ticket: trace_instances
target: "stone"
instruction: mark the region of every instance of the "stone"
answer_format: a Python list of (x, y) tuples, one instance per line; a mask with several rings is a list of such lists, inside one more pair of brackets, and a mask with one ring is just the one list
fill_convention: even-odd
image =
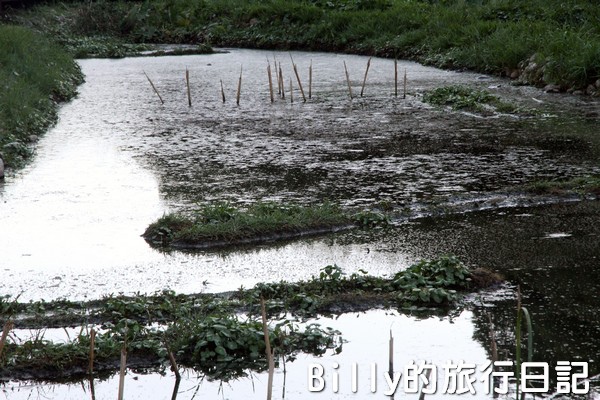
[(517, 69), (516, 69), (511, 72), (510, 77), (511, 79), (515, 79), (519, 78), (520, 74), (519, 70)]
[(560, 91), (560, 86), (552, 84), (549, 84), (545, 86), (543, 90), (547, 93), (559, 93)]
[(4, 177), (4, 163), (2, 157), (0, 157), (0, 179), (1, 181)]
[(40, 138), (36, 135), (30, 135), (29, 138), (28, 136), (29, 142), (34, 143), (38, 141), (39, 139)]
[(600, 88), (600, 79), (598, 79), (595, 83), (596, 88)]
[(577, 95), (582, 95), (585, 93), (581, 90), (576, 90), (572, 92), (574, 93), (572, 94)]
[(588, 95), (592, 95), (594, 94), (596, 90), (595, 86), (590, 84), (586, 89), (586, 92), (584, 92)]

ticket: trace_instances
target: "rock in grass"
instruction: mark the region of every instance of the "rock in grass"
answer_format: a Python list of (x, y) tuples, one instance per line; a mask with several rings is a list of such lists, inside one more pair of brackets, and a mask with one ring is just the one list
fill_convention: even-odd
[(0, 179), (3, 179), (4, 177), (4, 163), (2, 157), (0, 157)]

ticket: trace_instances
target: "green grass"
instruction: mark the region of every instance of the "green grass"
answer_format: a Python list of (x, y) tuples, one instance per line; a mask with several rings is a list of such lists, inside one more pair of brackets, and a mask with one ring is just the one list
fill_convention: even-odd
[(31, 154), (30, 146), (31, 136), (43, 134), (48, 127), (55, 123), (57, 116), (57, 103), (72, 98), (76, 93), (76, 86), (83, 81), (82, 73), (72, 58), (64, 49), (38, 34), (22, 27), (0, 24), (0, 117), (0, 152), (7, 166), (14, 167), (21, 165)]
[(413, 59), (442, 67), (463, 68), (498, 74), (509, 74), (518, 69), (524, 70), (531, 58), (538, 66), (520, 77), (526, 83), (541, 85), (545, 83), (557, 84), (564, 88), (583, 88), (600, 78), (600, 8), (590, 1), (532, 0), (307, 0), (203, 0), (113, 1), (100, 0), (92, 2), (53, 3), (36, 7), (31, 11), (12, 15), (14, 20), (52, 35), (59, 40), (107, 35), (120, 41), (140, 43), (150, 42), (207, 43), (217, 46), (238, 46), (255, 48), (294, 49), (337, 51)]
[(235, 208), (227, 203), (218, 203), (205, 206), (198, 210), (190, 217), (174, 214), (167, 214), (149, 226), (143, 236), (151, 243), (155, 245), (166, 245), (177, 243), (185, 245), (190, 244), (218, 242), (229, 242), (234, 243), (248, 239), (270, 237), (274, 235), (299, 233), (315, 230), (343, 227), (353, 223), (352, 218), (344, 212), (336, 205), (329, 203), (311, 206), (284, 205), (268, 202), (258, 202), (243, 210)]
[(586, 176), (571, 179), (569, 180), (562, 180), (552, 181), (546, 180), (534, 182), (526, 186), (525, 190), (531, 193), (538, 194), (547, 194), (562, 195), (568, 193), (586, 194), (590, 193), (600, 197), (600, 176)]

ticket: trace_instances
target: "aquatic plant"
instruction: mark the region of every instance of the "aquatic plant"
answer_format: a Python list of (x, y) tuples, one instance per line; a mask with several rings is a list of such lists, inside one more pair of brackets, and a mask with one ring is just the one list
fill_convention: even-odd
[(285, 237), (299, 235), (306, 233), (331, 230), (350, 225), (353, 221), (338, 206), (332, 203), (326, 203), (318, 205), (306, 206), (268, 202), (258, 202), (244, 209), (235, 208), (230, 203), (218, 203), (202, 206), (189, 217), (176, 214), (165, 215), (149, 226), (143, 235), (149, 243), (156, 245), (176, 245), (182, 247), (206, 244), (207, 248), (213, 243), (221, 245), (240, 241), (253, 240), (257, 241), (275, 239), (279, 235)]
[(466, 86), (456, 85), (446, 86), (435, 89), (424, 94), (423, 101), (434, 105), (443, 106), (449, 106), (456, 110), (464, 110), (478, 112), (489, 112), (493, 111), (504, 112), (514, 112), (517, 108), (501, 100), (497, 97), (484, 90), (478, 90)]

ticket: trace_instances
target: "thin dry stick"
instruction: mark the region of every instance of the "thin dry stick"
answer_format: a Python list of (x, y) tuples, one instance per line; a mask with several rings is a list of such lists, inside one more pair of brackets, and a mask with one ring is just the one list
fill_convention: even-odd
[(269, 62), (267, 69), (269, 84), (270, 98), (272, 104), (274, 101), (274, 97), (272, 80), (271, 67)]
[(221, 79), (220, 81), (221, 87), (221, 91), (222, 101), (224, 104), (226, 100), (225, 95), (224, 89), (223, 87), (223, 83)]
[(285, 96), (284, 83), (283, 75), (281, 65), (281, 61), (279, 64), (279, 79), (281, 87), (281, 96), (283, 100), (285, 100)]
[(94, 351), (96, 331), (92, 329), (91, 328), (90, 337), (89, 362), (88, 371), (89, 375), (93, 374), (94, 355), (95, 355)]
[(261, 310), (262, 314), (263, 330), (266, 349), (265, 347), (266, 356), (268, 361), (268, 377), (267, 400), (271, 400), (272, 396), (273, 379), (274, 369), (274, 363), (273, 354), (271, 350), (271, 346), (270, 342), (266, 316), (266, 308), (264, 299), (261, 295)]
[(274, 57), (274, 65), (276, 80), (277, 80), (278, 94), (280, 97), (281, 93), (281, 84), (279, 78), (278, 69), (278, 65), (275, 56)]
[(123, 400), (124, 389), (124, 385), (126, 366), (127, 353), (126, 346), (126, 342), (124, 342), (121, 351), (121, 357), (120, 372), (119, 383), (118, 400)]
[(161, 102), (161, 104), (164, 104), (164, 102), (160, 94), (156, 88), (152, 81), (147, 74), (143, 71), (144, 74), (151, 85), (152, 88), (159, 98)]
[[(390, 329), (389, 350), (389, 365), (388, 372), (390, 379), (393, 379), (394, 375), (394, 362), (393, 358), (394, 350), (394, 339), (392, 334), (392, 330)], [(393, 395), (391, 397), (393, 400)]]
[(89, 375), (89, 381), (91, 397), (91, 400), (95, 400), (96, 397), (95, 394), (94, 379), (92, 375)]
[(294, 100), (293, 99), (293, 87), (292, 78), (290, 78), (290, 100), (292, 104)]
[(312, 95), (312, 58), (311, 61), (309, 68), (309, 99), (311, 99)]
[(370, 66), (372, 57), (370, 57), (367, 63), (366, 70), (365, 72), (362, 86), (360, 96), (363, 97), (365, 87), (368, 73)]
[(430, 383), (429, 379), (431, 374), (432, 370), (431, 368), (428, 368), (425, 375), (427, 382), (422, 388), (421, 391), (419, 398), (419, 400), (424, 400), (425, 398), (424, 388), (425, 389), (427, 389)]
[(350, 98), (351, 99), (353, 98), (351, 86), (349, 74), (347, 68), (345, 61), (344, 60), (344, 65), (347, 82)]
[(186, 67), (186, 82), (187, 90), (188, 104), (190, 108), (192, 105), (191, 97), (190, 84), (189, 75), (189, 71)]
[(7, 321), (4, 326), (1, 338), (0, 339), (0, 357), (1, 357), (9, 332), (13, 329), (14, 325), (15, 324), (11, 321)]
[(293, 64), (293, 68), (296, 76), (300, 91), (302, 95), (304, 103), (305, 101), (306, 103), (306, 99), (301, 82), (297, 68), (296, 64)]
[(395, 97), (399, 96), (398, 95), (398, 70), (397, 59), (395, 59), (394, 62), (394, 70), (395, 88)]
[(407, 74), (406, 67), (404, 72), (403, 87), (403, 99), (407, 98), (406, 97), (407, 87)]
[(241, 67), (239, 80), (238, 82), (238, 86), (236, 98), (236, 104), (239, 105), (241, 92), (242, 77), (243, 67)]
[(176, 400), (177, 398), (179, 388), (181, 380), (181, 378), (180, 377), (176, 377), (176, 379), (172, 394), (171, 400)]

